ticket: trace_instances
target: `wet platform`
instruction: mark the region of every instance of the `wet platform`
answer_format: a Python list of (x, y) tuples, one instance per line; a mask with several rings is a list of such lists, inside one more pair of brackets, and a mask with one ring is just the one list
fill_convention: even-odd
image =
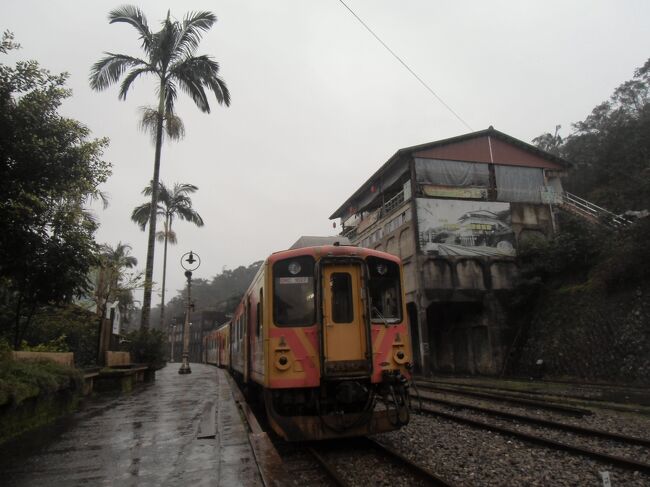
[(4, 486), (30, 486), (34, 485), (63, 486), (88, 485), (152, 486), (188, 485), (193, 486), (250, 486), (263, 485), (248, 438), (248, 432), (239, 413), (224, 371), (207, 365), (191, 364), (193, 374), (181, 375), (177, 373), (179, 364), (170, 364), (156, 373), (156, 381), (145, 385), (126, 395), (90, 399), (78, 413), (43, 430), (33, 433), (0, 448), (0, 483)]

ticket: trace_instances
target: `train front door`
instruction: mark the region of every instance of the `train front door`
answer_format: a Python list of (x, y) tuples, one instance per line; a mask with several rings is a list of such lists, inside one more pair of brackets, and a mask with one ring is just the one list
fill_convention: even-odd
[(323, 376), (328, 377), (357, 376), (370, 374), (371, 362), (368, 356), (368, 337), (364, 307), (361, 266), (357, 265), (325, 265), (322, 272), (323, 348), (324, 355), (323, 362)]

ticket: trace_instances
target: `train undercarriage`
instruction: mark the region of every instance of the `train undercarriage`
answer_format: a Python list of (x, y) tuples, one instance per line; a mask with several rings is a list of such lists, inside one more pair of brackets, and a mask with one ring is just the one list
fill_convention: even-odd
[(325, 381), (317, 388), (277, 389), (263, 389), (263, 397), (269, 422), (276, 433), (290, 441), (303, 441), (358, 436), (395, 430), (409, 421), (409, 396), (407, 379), (397, 371), (387, 371), (383, 374), (381, 383), (371, 384), (368, 378), (349, 378)]

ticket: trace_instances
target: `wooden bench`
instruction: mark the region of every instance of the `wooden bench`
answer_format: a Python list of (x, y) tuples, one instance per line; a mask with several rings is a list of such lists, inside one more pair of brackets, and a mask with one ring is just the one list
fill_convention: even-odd
[(99, 371), (98, 375), (97, 390), (120, 390), (123, 392), (131, 392), (137, 383), (147, 382), (155, 378), (155, 371), (145, 364), (136, 364), (131, 362), (131, 356), (129, 352), (107, 351), (105, 358), (107, 366)]

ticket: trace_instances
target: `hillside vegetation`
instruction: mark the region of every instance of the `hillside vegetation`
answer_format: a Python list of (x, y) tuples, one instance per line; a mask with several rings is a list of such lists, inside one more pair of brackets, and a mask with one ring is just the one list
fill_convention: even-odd
[(619, 213), (635, 209), (641, 217), (627, 228), (617, 231), (607, 230), (565, 215), (560, 215), (560, 232), (550, 241), (530, 242), (519, 250), (520, 280), (511, 307), (511, 316), (516, 317), (514, 324), (518, 332), (507, 371), (513, 375), (533, 374), (538, 358), (544, 361), (546, 374), (550, 376), (645, 384), (650, 384), (650, 217), (643, 216), (650, 206), (650, 60), (636, 72), (633, 79), (620, 85), (609, 100), (598, 105), (584, 121), (573, 124), (574, 132), (564, 139), (557, 133), (543, 135), (533, 140), (538, 146), (563, 157), (573, 164), (565, 184), (566, 189)]

